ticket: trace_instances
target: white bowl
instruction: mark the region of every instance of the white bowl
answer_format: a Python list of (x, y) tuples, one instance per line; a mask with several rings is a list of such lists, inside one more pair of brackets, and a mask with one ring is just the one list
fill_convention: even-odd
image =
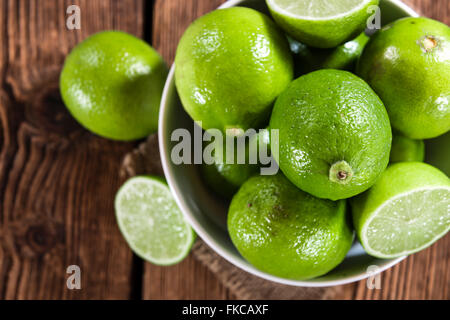
[[(227, 204), (216, 197), (204, 184), (196, 165), (175, 165), (171, 160), (171, 149), (177, 142), (171, 142), (171, 134), (175, 129), (184, 128), (193, 133), (194, 123), (184, 110), (180, 102), (174, 83), (174, 65), (172, 67), (165, 85), (161, 105), (159, 121), (159, 143), (162, 162), (166, 178), (177, 203), (187, 219), (199, 236), (222, 257), (238, 267), (250, 273), (265, 279), (288, 285), (310, 287), (331, 286), (340, 285), (360, 280), (383, 271), (400, 262), (405, 257), (389, 260), (377, 259), (366, 254), (359, 243), (355, 242), (345, 259), (339, 266), (327, 274), (311, 280), (301, 281), (282, 278), (260, 271), (247, 262), (238, 252), (233, 245), (229, 237), (226, 226)], [(409, 16), (419, 16), (416, 12), (398, 0), (380, 0), (380, 10), (383, 25), (399, 18)], [(226, 8), (236, 6), (244, 6), (253, 8), (264, 13), (268, 13), (264, 0), (229, 0), (219, 8)]]

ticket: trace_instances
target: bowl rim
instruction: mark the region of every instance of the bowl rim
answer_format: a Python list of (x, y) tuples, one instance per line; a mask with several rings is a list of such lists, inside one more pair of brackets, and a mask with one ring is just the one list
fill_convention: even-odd
[[(184, 216), (195, 231), (204, 242), (223, 258), (237, 267), (251, 274), (270, 281), (281, 284), (300, 287), (326, 287), (342, 285), (362, 280), (372, 276), (372, 277), (390, 268), (406, 258), (405, 256), (390, 260), (386, 260), (386, 263), (381, 266), (371, 273), (364, 272), (351, 276), (347, 276), (340, 279), (320, 281), (306, 280), (296, 280), (278, 277), (267, 273), (260, 270), (255, 267), (243, 263), (244, 258), (237, 258), (227, 253), (205, 229), (197, 221), (191, 213), (188, 205), (180, 195), (182, 192), (177, 184), (175, 180), (169, 164), (170, 158), (165, 151), (167, 148), (165, 131), (165, 126), (167, 115), (166, 108), (170, 89), (174, 84), (174, 80), (175, 62), (171, 67), (165, 83), (160, 106), (158, 135), (160, 154), (163, 169), (167, 182), (177, 204), (180, 208)], [(417, 17), (421, 16), (417, 12), (407, 5), (399, 0), (383, 0), (391, 3), (406, 12), (412, 17)], [(228, 0), (217, 8), (220, 9), (227, 8), (236, 6), (247, 0)]]

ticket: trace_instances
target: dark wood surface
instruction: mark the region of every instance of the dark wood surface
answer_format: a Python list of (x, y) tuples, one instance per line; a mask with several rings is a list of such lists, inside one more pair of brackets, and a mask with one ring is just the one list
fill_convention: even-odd
[[(0, 299), (222, 299), (233, 298), (233, 294), (223, 287), (208, 270), (190, 256), (177, 266), (163, 268), (144, 263), (133, 255), (120, 235), (114, 218), (113, 201), (115, 193), (123, 181), (118, 172), (124, 155), (135, 147), (135, 143), (112, 142), (95, 136), (80, 127), (65, 110), (58, 92), (58, 78), (65, 56), (77, 43), (96, 31), (110, 29), (123, 30), (143, 38), (154, 45), (168, 63), (172, 62), (179, 37), (192, 20), (218, 6), (221, 0), (32, 0), (0, 0)], [(381, 275), (382, 290), (367, 290), (365, 281), (344, 286), (342, 299), (450, 299), (450, 237), (448, 236), (426, 250), (414, 255)], [(424, 15), (450, 24), (450, 0), (406, 0)], [(82, 290), (68, 290), (66, 286), (66, 267), (73, 264), (80, 265), (82, 273)], [(66, 8), (73, 3), (81, 7), (81, 30), (70, 31), (65, 28)]]

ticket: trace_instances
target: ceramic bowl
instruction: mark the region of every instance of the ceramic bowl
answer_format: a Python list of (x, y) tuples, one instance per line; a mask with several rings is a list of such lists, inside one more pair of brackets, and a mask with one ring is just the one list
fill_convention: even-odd
[[(360, 244), (356, 240), (342, 264), (327, 274), (311, 280), (299, 281), (277, 277), (259, 270), (246, 261), (239, 253), (233, 245), (227, 231), (226, 220), (228, 204), (216, 197), (204, 183), (200, 175), (198, 165), (188, 164), (176, 165), (171, 160), (171, 150), (178, 141), (171, 141), (171, 136), (173, 131), (180, 128), (185, 128), (194, 135), (194, 123), (184, 110), (180, 102), (174, 83), (174, 65), (172, 67), (164, 89), (161, 105), (159, 121), (159, 143), (163, 167), (167, 181), (179, 207), (197, 233), (214, 251), (234, 265), (256, 276), (279, 283), (296, 286), (315, 287), (340, 285), (360, 280), (385, 270), (400, 262), (403, 258), (385, 260), (372, 257), (366, 254)], [(416, 12), (398, 0), (380, 0), (380, 8), (382, 25), (402, 17), (413, 16), (419, 16)], [(231, 0), (224, 3), (220, 8), (239, 6), (249, 7), (268, 14), (268, 10), (264, 0)]]

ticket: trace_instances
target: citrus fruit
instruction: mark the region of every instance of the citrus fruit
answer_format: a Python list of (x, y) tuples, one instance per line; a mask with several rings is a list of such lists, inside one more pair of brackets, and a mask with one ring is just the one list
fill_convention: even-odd
[(242, 256), (257, 268), (268, 273), (285, 278), (300, 280), (308, 279), (320, 276), (328, 272), (341, 263), (351, 246), (353, 238), (353, 232), (346, 214), (346, 203), (344, 199), (337, 202), (316, 198), (298, 189), (280, 173), (272, 176), (254, 176), (244, 183), (232, 200), (228, 214), (228, 230), (232, 241)]
[(63, 100), (69, 111), (79, 123), (92, 132), (104, 137), (116, 140), (133, 140), (145, 137), (157, 130), (159, 109), (162, 92), (167, 73), (167, 68), (163, 60), (155, 50), (143, 41), (131, 35), (116, 31), (107, 31), (94, 34), (75, 47), (66, 59), (60, 78), (60, 89)]
[(354, 71), (356, 63), (362, 52), (364, 47), (370, 38), (363, 32), (358, 37), (335, 48), (329, 49), (312, 48), (288, 37), (291, 49), (294, 55), (294, 60), (295, 72), (297, 76), (321, 69), (337, 69), (350, 71)]
[(216, 128), (224, 132), (228, 129), (236, 129), (261, 128), (267, 123), (274, 100), (293, 79), (293, 62), (286, 37), (269, 17), (252, 9), (239, 7), (214, 11), (196, 20), (186, 31), (182, 37), (178, 46), (175, 61), (175, 82), (182, 104), (189, 115), (205, 129)]
[(365, 47), (357, 66), (357, 73), (369, 83), (385, 104), (393, 127), (404, 135), (413, 139), (426, 139), (436, 137), (450, 130), (450, 28), (445, 24), (426, 18), (404, 18), (386, 26), (376, 33)]
[(426, 152), (425, 153), (425, 162), (434, 166), (444, 172), (448, 176), (450, 176), (450, 131), (445, 134), (433, 139), (427, 140), (425, 147)]
[[(208, 186), (212, 188), (216, 193), (227, 199), (230, 199), (244, 182), (253, 175), (258, 173), (259, 166), (256, 164), (250, 164), (248, 153), (248, 144), (245, 145), (245, 163), (238, 163), (238, 149), (235, 142), (234, 156), (233, 161), (227, 161), (226, 150), (226, 144), (221, 142), (214, 142), (216, 150), (220, 150), (220, 152), (214, 154), (215, 158), (212, 164), (203, 163), (201, 169), (203, 177)], [(234, 138), (234, 140), (239, 139), (242, 137)], [(219, 159), (219, 153), (221, 156)]]
[(443, 173), (430, 165), (418, 162), (404, 162), (391, 165), (381, 176), (374, 186), (366, 192), (351, 200), (354, 225), (361, 243), (369, 255), (381, 258), (394, 258), (410, 254), (426, 248), (448, 232), (450, 228), (450, 179)]
[(324, 69), (307, 74), (297, 79), (280, 95), (275, 104), (270, 122), (270, 129), (279, 129), (279, 156), (274, 155), (283, 173), (299, 188), (317, 197), (334, 200), (352, 197), (368, 189), (385, 169), (388, 163), (392, 136), (388, 116), (381, 100), (364, 81), (347, 71)]
[(196, 237), (193, 231), (175, 202), (165, 181), (159, 178), (147, 176), (138, 176), (130, 179), (120, 188), (115, 199), (115, 208), (118, 225), (124, 237), (131, 248), (137, 255), (148, 261), (158, 265), (170, 265), (178, 263), (187, 256)]
[(421, 140), (416, 140), (408, 138), (394, 133), (392, 141), (392, 146), (390, 156), (390, 163), (401, 162), (420, 162), (424, 161), (425, 155), (425, 143)]
[(300, 42), (313, 47), (324, 48), (330, 48), (335, 47), (355, 37), (363, 31), (367, 25), (367, 21), (373, 13), (369, 8), (378, 4), (379, 0), (336, 0), (332, 1), (324, 0), (266, 0), (267, 4), (274, 19), (289, 35)]

